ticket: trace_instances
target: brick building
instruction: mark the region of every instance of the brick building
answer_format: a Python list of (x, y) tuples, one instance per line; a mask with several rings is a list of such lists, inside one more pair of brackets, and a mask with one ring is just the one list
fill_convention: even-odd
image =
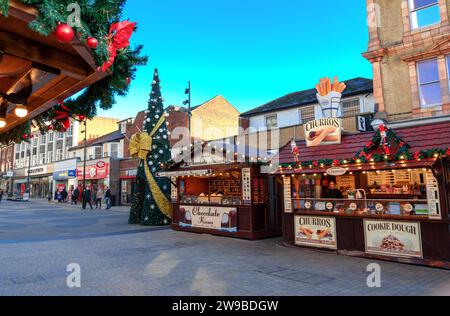
[(9, 145), (5, 146), (1, 146), (0, 149), (0, 187), (5, 193), (9, 192), (12, 185), (13, 166), (14, 156), (14, 145)]
[(367, 5), (369, 29), (369, 44), (367, 52), (363, 54), (373, 65), (374, 88), (375, 101), (379, 106), (380, 115), (392, 122), (450, 115), (449, 81), (450, 77), (450, 44), (449, 40), (450, 30), (449, 18), (450, 8), (450, 0), (367, 0)]

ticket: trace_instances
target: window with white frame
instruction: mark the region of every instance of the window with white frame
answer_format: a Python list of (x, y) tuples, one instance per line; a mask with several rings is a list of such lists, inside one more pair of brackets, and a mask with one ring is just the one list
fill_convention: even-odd
[(48, 152), (47, 161), (48, 163), (52, 163), (53, 161), (53, 152), (51, 151)]
[(64, 139), (64, 133), (58, 132), (57, 137), (58, 140), (60, 140)]
[(305, 124), (311, 121), (315, 120), (315, 111), (314, 107), (306, 107), (299, 110), (300, 114), (300, 124)]
[(45, 164), (46, 162), (46, 154), (44, 153), (40, 153), (39, 160), (39, 164)]
[(49, 143), (54, 141), (54, 133), (52, 132), (51, 131), (48, 135), (49, 141), (48, 139)]
[(41, 145), (45, 145), (47, 141), (47, 137), (44, 133), (42, 136), (41, 134), (40, 143)]
[(266, 127), (268, 129), (273, 129), (278, 127), (278, 118), (277, 114), (273, 114), (275, 115), (269, 115), (265, 117)]
[(73, 136), (73, 125), (71, 125), (67, 131), (67, 135), (69, 136)]
[(417, 63), (418, 82), (421, 107), (430, 107), (435, 106), (442, 105), (442, 101), (441, 88), (439, 74), (438, 63), (437, 59), (432, 59), (423, 61)]
[(60, 161), (63, 160), (63, 150), (61, 149), (57, 149), (56, 152), (56, 161)]
[(119, 150), (118, 144), (111, 144), (111, 157), (115, 159), (119, 158), (118, 157), (118, 148)]
[(344, 117), (356, 116), (360, 114), (361, 112), (360, 101), (359, 97), (358, 99), (355, 99), (342, 101), (342, 112)]
[(410, 13), (411, 25), (412, 29), (417, 29), (425, 27), (431, 25), (439, 23), (441, 19), (440, 16), (439, 0), (409, 0)]

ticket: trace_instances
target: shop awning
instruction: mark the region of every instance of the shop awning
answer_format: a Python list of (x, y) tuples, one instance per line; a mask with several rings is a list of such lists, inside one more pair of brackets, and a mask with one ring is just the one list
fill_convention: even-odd
[[(339, 145), (333, 145), (313, 147), (307, 147), (305, 141), (300, 141), (296, 142), (299, 149), (299, 162), (323, 160), (325, 159), (336, 160), (343, 160), (355, 157), (372, 139), (374, 133), (360, 133), (341, 137), (343, 142)], [(446, 148), (450, 148), (450, 122), (442, 122), (440, 123), (395, 129), (395, 133), (406, 143), (410, 146), (409, 153), (415, 153), (424, 150), (429, 150)], [(377, 169), (377, 170), (397, 168), (406, 168), (431, 167), (435, 160), (433, 159), (421, 159), (420, 161), (416, 160), (410, 160), (403, 164), (399, 161), (392, 162), (365, 163), (361, 165), (353, 164), (348, 166), (350, 171)], [(279, 159), (279, 164), (295, 164), (294, 156), (290, 142), (280, 150)], [(291, 172), (291, 170), (298, 170), (295, 172), (305, 172), (309, 173), (313, 172), (324, 172), (327, 168), (322, 168), (318, 165), (311, 168), (304, 168), (301, 171), (296, 168), (290, 169), (285, 169), (284, 172)]]

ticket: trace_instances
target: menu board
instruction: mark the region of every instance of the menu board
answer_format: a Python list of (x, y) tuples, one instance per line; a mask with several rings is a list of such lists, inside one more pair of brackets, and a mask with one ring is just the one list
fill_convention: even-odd
[(442, 219), (442, 215), (440, 209), (440, 202), (439, 187), (438, 182), (431, 171), (427, 171), (427, 194), (429, 214), (429, 217), (433, 219)]
[(171, 177), (171, 198), (173, 202), (176, 202), (178, 199), (178, 189), (176, 185), (175, 185), (177, 182), (177, 177)]
[(284, 190), (284, 207), (285, 213), (292, 213), (293, 211), (292, 204), (292, 200), (291, 181), (291, 177), (285, 177), (283, 178)]
[(336, 219), (331, 217), (302, 216), (295, 216), (295, 244), (301, 246), (307, 246), (337, 250), (336, 223)]
[(243, 200), (245, 204), (250, 204), (251, 202), (251, 169), (249, 168), (245, 168), (243, 169), (242, 170), (242, 192)]
[(418, 258), (423, 258), (422, 244), (420, 223), (394, 221), (374, 220), (369, 220), (365, 219), (364, 224), (366, 251), (369, 254), (377, 254), (395, 257)]

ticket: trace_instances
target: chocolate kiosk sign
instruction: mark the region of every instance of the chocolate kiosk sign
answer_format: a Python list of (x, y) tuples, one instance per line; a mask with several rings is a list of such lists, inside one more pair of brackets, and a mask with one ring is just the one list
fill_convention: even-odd
[(190, 228), (190, 227), (199, 228), (219, 230), (233, 233), (237, 232), (237, 208), (202, 206), (180, 206), (180, 216), (179, 225), (183, 227)]
[(418, 258), (423, 258), (422, 243), (420, 223), (416, 223), (393, 221), (371, 220), (364, 220), (365, 234), (366, 252), (370, 254), (378, 254), (395, 257)]
[(304, 129), (305, 133), (306, 143), (308, 147), (312, 147), (324, 145), (341, 144), (342, 128), (342, 120), (338, 118), (324, 118), (317, 120), (311, 121), (304, 125)]

